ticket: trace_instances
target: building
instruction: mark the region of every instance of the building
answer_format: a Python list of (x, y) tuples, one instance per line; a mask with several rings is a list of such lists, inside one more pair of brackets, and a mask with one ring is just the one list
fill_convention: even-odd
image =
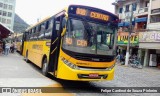
[[(131, 37), (130, 42), (131, 40), (130, 49), (130, 55), (136, 54), (141, 58), (141, 62), (143, 65), (144, 66), (158, 66), (159, 63), (160, 65), (160, 61), (157, 59), (160, 58), (160, 50), (157, 49), (160, 49), (160, 31), (157, 30), (160, 30), (160, 0), (114, 0), (116, 1), (112, 4), (115, 5), (115, 15), (116, 13), (120, 20), (120, 21), (118, 25), (119, 26), (118, 37), (118, 41), (117, 41), (119, 52), (123, 53), (125, 55), (127, 47), (126, 47), (128, 43), (128, 38), (130, 30), (132, 30)], [(132, 26), (132, 27), (130, 26), (131, 24)]]
[[(139, 52), (139, 41), (138, 30), (145, 30), (146, 28), (147, 23), (148, 13), (149, 0), (114, 0), (116, 1), (112, 4), (115, 5), (115, 14), (117, 14), (120, 20), (120, 23), (118, 24), (119, 28), (118, 34), (118, 47), (119, 51), (125, 55), (126, 53), (127, 46), (128, 42), (128, 35), (131, 29), (132, 31), (130, 38), (131, 36), (130, 42), (131, 40), (130, 47), (130, 55), (136, 54), (137, 56)], [(132, 25), (132, 30), (130, 27), (131, 23)], [(132, 20), (131, 18), (132, 16)], [(124, 35), (121, 35), (122, 34)], [(120, 39), (121, 38), (123, 39)], [(120, 42), (122, 43), (119, 43)]]
[(150, 0), (148, 15), (147, 28), (148, 29), (144, 32), (139, 32), (139, 48), (141, 48), (141, 52), (140, 53), (145, 55), (141, 56), (144, 57), (144, 66), (156, 66), (160, 68), (160, 0)]
[(16, 0), (0, 0), (0, 22), (7, 27), (12, 30), (13, 30), (14, 21), (15, 11)]

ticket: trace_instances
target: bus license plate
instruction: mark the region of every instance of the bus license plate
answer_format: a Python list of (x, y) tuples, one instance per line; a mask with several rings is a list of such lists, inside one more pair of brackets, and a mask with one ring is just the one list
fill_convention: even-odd
[(97, 78), (99, 75), (96, 73), (92, 73), (88, 75), (90, 76), (88, 77), (93, 78)]

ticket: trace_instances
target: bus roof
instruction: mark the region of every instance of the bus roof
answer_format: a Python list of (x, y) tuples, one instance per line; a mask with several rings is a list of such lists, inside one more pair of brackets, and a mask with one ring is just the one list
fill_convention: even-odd
[[(63, 11), (67, 11), (65, 12), (69, 13), (69, 8), (72, 7), (78, 7), (76, 8), (80, 7), (94, 10), (98, 10), (97, 11), (105, 13), (113, 17), (114, 18), (118, 19), (118, 16), (108, 11), (94, 7), (87, 6), (81, 5), (69, 5), (69, 6), (62, 9), (62, 10), (57, 12), (57, 14), (61, 12)], [(25, 30), (27, 31), (35, 27), (45, 21), (46, 21), (55, 15), (57, 15), (55, 14), (50, 16), (49, 16), (38, 22), (32, 26), (31, 26)]]
[(50, 19), (51, 16), (49, 16), (45, 18), (33, 25), (26, 29), (26, 31), (31, 29), (45, 21), (49, 19)]

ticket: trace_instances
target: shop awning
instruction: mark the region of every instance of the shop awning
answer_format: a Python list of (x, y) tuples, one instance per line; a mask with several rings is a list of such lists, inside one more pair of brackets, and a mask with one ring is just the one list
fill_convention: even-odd
[(118, 27), (120, 27), (124, 26), (124, 22), (120, 22), (122, 23), (118, 23)]
[(147, 22), (147, 17), (143, 17), (141, 18), (136, 18), (135, 21), (136, 23), (141, 22)]
[(124, 22), (124, 26), (126, 27), (130, 25), (130, 23), (128, 22)]
[(0, 22), (0, 38), (7, 38), (10, 34), (15, 33), (13, 31), (4, 25)]
[[(130, 26), (130, 22), (120, 22), (122, 23), (118, 23), (118, 27), (126, 27)], [(132, 25), (135, 25), (135, 21), (132, 21)]]

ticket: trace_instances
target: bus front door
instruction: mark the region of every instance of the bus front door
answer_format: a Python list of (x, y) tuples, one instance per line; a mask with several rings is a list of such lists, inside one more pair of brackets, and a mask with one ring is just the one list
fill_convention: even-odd
[(51, 41), (50, 52), (49, 59), (48, 72), (53, 72), (54, 76), (56, 76), (56, 72), (58, 64), (58, 60), (60, 48), (61, 35), (62, 27), (61, 28), (62, 24), (61, 22), (62, 20), (62, 16), (58, 16), (57, 18), (55, 15), (54, 19), (53, 28), (51, 39), (52, 37)]

